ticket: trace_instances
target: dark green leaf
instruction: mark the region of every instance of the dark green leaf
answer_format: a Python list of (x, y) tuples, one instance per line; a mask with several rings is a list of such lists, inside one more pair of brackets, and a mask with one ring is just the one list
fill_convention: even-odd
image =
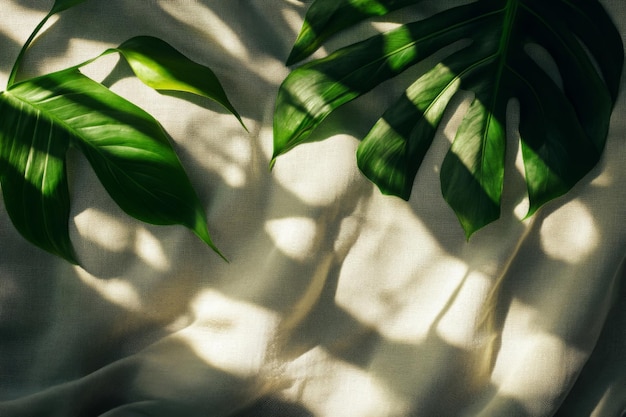
[[(467, 15), (472, 9), (460, 8), (435, 17), (425, 22), (417, 22), (342, 49), (325, 58), (308, 63), (290, 73), (279, 90), (274, 118), (274, 152), (273, 159), (297, 145), (306, 141), (311, 132), (334, 110), (344, 104), (366, 93), (384, 81), (394, 77), (409, 67), (457, 39), (463, 34), (458, 30), (461, 22), (468, 22), (468, 26), (474, 20), (472, 15)], [(479, 30), (480, 21), (475, 21), (474, 30)], [(441, 32), (440, 36), (433, 35)]]
[(6, 209), (14, 225), (25, 238), (36, 245), (73, 263), (78, 263), (70, 241), (68, 226), (70, 203), (65, 165), (65, 155), (69, 145), (70, 134), (48, 117), (38, 108), (32, 106), (10, 93), (1, 93), (0, 98), (0, 179)]
[(50, 12), (51, 15), (54, 14), (61, 12), (77, 5), (86, 1), (87, 0), (56, 0)]
[(382, 16), (393, 10), (399, 9), (408, 5), (417, 3), (422, 0), (318, 0), (311, 5), (307, 11), (303, 25), (287, 61), (287, 65), (292, 65), (306, 58), (318, 49), (325, 40), (343, 29), (362, 21), (371, 16)]
[[(399, 101), (386, 112), (360, 145), (357, 156), (360, 169), (386, 193), (408, 199), (413, 181), (423, 158), (432, 141), (446, 106), (458, 88), (475, 92), (475, 98), (458, 130), (453, 144), (441, 167), (442, 193), (456, 213), (468, 237), (475, 231), (499, 217), (504, 170), (506, 106), (510, 98), (520, 99), (520, 131), (530, 205), (529, 216), (546, 202), (566, 192), (596, 164), (604, 147), (611, 113), (617, 95), (623, 64), (623, 47), (619, 33), (597, 0), (480, 0), (470, 4), (449, 9), (424, 20), (404, 25), (395, 30), (339, 50), (325, 58), (311, 62), (293, 71), (280, 88), (274, 122), (274, 158), (307, 140), (312, 131), (336, 108), (358, 97), (443, 48), (463, 39), (471, 41), (417, 80)], [(336, 13), (336, 7), (327, 1), (317, 0), (311, 6), (310, 19), (302, 29), (326, 27)], [(538, 46), (551, 55), (559, 73), (550, 75), (529, 57), (528, 48)], [(338, 29), (354, 24), (352, 18), (345, 17)]]
[(128, 40), (116, 48), (128, 62), (138, 78), (147, 85), (157, 90), (166, 91), (177, 91), (190, 93), (206, 97), (217, 102), (237, 117), (241, 124), (245, 127), (239, 115), (230, 102), (221, 84), (212, 70), (189, 59), (164, 41), (157, 38), (146, 36), (139, 36)]
[[(76, 69), (69, 69), (17, 84), (1, 96), (3, 117), (0, 127), (2, 135), (2, 184), (8, 211), (19, 230), (34, 243), (47, 250), (75, 261), (67, 233), (68, 199), (64, 165), (65, 151), (69, 143), (80, 149), (86, 156), (103, 185), (118, 205), (131, 216), (151, 224), (181, 224), (191, 229), (212, 248), (217, 251), (209, 236), (203, 209), (162, 127), (147, 113), (99, 84), (84, 76)], [(42, 202), (31, 205), (36, 199)]]
[(360, 144), (357, 150), (357, 161), (362, 172), (379, 187), (383, 193), (397, 195), (408, 200), (413, 184), (411, 179), (416, 175), (418, 168), (433, 140), (438, 125), (449, 101), (460, 86), (460, 78), (445, 65), (440, 64), (408, 88), (400, 100), (388, 109)]

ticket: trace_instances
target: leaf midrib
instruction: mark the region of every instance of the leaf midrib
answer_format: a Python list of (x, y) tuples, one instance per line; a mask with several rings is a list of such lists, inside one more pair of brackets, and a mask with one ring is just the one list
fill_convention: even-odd
[[(46, 144), (45, 159), (41, 182), (38, 186), (30, 181), (25, 181), (24, 184), (28, 183), (37, 188), (40, 196), (41, 206), (45, 208), (45, 203), (46, 193), (45, 195), (48, 174), (47, 170), (52, 140), (52, 134), (53, 120), (49, 117), (39, 108), (21, 97), (6, 91), (2, 94), (10, 100), (15, 99), (19, 104), (19, 117), (17, 125), (21, 124), (21, 118), (24, 113), (23, 106), (28, 105), (35, 109), (34, 114), (35, 122), (34, 131), (36, 132), (40, 124), (40, 118), (48, 119), (51, 123)], [(30, 144), (26, 164), (24, 170), (24, 179), (28, 178), (34, 156), (33, 151), (36, 148), (35, 143), (35, 134), (34, 134)], [(49, 241), (54, 242), (55, 231), (51, 229), (47, 216), (42, 216), (44, 224), (44, 229)], [(27, 200), (28, 193), (23, 191), (23, 207), (28, 207)], [(60, 254), (64, 253), (63, 249), (58, 247), (53, 243), (56, 249)]]
[[(389, 57), (400, 53), (406, 49), (414, 46), (419, 43), (440, 35), (448, 31), (453, 30), (479, 20), (501, 13), (506, 8), (501, 8), (462, 21), (452, 26), (448, 26), (444, 29), (430, 33), (428, 35), (413, 41), (381, 56), (365, 66), (368, 67), (378, 64), (388, 59)], [(297, 142), (299, 138), (311, 131), (312, 127), (305, 127), (310, 123), (306, 122), (308, 118), (304, 118), (299, 125), (299, 132), (297, 136), (291, 138), (290, 142)], [(356, 73), (362, 71), (364, 66), (350, 72), (335, 81), (330, 85), (329, 89), (332, 89), (339, 85), (344, 85), (343, 81), (350, 78)], [(344, 91), (343, 93), (335, 97), (332, 102), (340, 101), (342, 97), (349, 95), (349, 91)], [(303, 66), (302, 70), (316, 70), (311, 66)], [(325, 112), (327, 115), (330, 111), (322, 112), (322, 118)], [(330, 103), (326, 102), (324, 108)], [(384, 33), (378, 36), (386, 36)], [(335, 54), (340, 52), (338, 50)], [(317, 119), (319, 116), (313, 119)]]
[[(10, 92), (10, 90), (5, 92), (8, 96), (17, 100), (22, 103), (32, 107), (36, 112), (36, 114), (41, 114), (43, 118), (48, 118), (52, 124), (57, 124), (61, 126), (73, 136), (80, 139), (82, 137), (81, 133), (61, 119), (57, 117), (52, 113), (43, 108), (36, 103), (31, 101), (26, 98)], [(96, 146), (92, 145), (89, 141), (81, 140), (82, 143), (86, 145), (95, 152), (100, 155), (101, 159), (105, 162), (108, 169), (112, 174), (114, 170), (120, 173), (131, 182), (151, 196), (156, 199), (158, 199), (156, 195), (148, 189), (136, 181), (122, 170), (118, 169), (115, 165), (110, 163), (108, 158)]]
[(501, 37), (498, 49), (495, 55), (499, 57), (498, 66), (496, 72), (496, 80), (494, 88), (494, 92), (488, 111), (487, 119), (481, 142), (481, 162), (479, 167), (480, 173), (479, 178), (483, 178), (483, 169), (486, 163), (486, 154), (485, 149), (489, 134), (489, 130), (494, 118), (493, 111), (490, 110), (495, 108), (499, 96), (499, 92), (502, 79), (507, 64), (507, 60), (513, 28), (521, 0), (507, 0), (507, 4), (499, 11), (505, 11), (503, 22), (504, 31)]
[[(401, 47), (382, 55), (377, 59), (363, 67), (351, 71), (331, 84), (331, 88), (339, 84), (343, 85), (343, 81), (349, 78), (356, 73), (361, 71), (365, 68), (378, 64), (392, 56), (400, 53), (408, 48), (413, 47), (417, 44), (433, 38), (451, 30), (453, 30), (459, 27), (464, 26), (475, 21), (487, 18), (493, 15), (497, 15), (507, 7), (499, 9), (465, 20), (441, 30), (430, 33), (426, 36), (422, 37), (404, 45)], [(311, 66), (305, 69), (312, 69)], [(386, 36), (385, 34), (378, 36)]]

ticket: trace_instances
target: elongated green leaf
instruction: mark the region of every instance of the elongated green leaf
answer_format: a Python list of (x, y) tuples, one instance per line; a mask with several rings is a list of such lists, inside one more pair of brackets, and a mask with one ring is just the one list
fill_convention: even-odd
[(397, 195), (408, 200), (413, 184), (410, 180), (414, 177), (433, 139), (448, 102), (460, 87), (460, 81), (456, 74), (441, 63), (426, 76), (418, 80), (408, 88), (405, 95), (386, 111), (357, 148), (357, 160), (360, 170), (377, 185), (383, 193)]
[[(606, 133), (599, 137), (597, 133), (592, 136), (587, 135), (575, 110), (541, 69), (532, 60), (528, 59), (522, 64), (526, 72), (519, 74), (517, 91), (521, 106), (520, 134), (522, 138), (522, 151), (530, 201), (529, 215), (533, 214), (540, 206), (553, 198), (566, 192), (596, 164), (600, 157)], [(601, 105), (598, 110), (602, 110)]]
[(6, 209), (13, 223), (21, 234), (32, 243), (73, 263), (78, 263), (70, 241), (68, 226), (70, 209), (70, 203), (65, 165), (65, 155), (69, 145), (70, 134), (64, 129), (57, 125), (39, 109), (24, 102), (19, 98), (9, 93), (1, 93), (0, 98), (0, 174), (0, 180)]
[(140, 36), (129, 39), (116, 48), (128, 62), (137, 77), (148, 86), (157, 90), (166, 91), (177, 91), (190, 93), (209, 98), (220, 104), (234, 115), (245, 128), (240, 116), (230, 102), (219, 80), (211, 69), (189, 59), (163, 40), (148, 36)]
[(499, 85), (505, 81), (499, 76), (500, 60), (487, 58), (474, 64), (465, 73), (461, 73), (464, 80), (464, 87), (468, 87), (475, 91), (476, 95), (457, 132), (456, 138), (441, 167), (441, 185), (443, 196), (455, 211), (465, 231), (467, 239), (475, 231), (499, 217), (500, 213), (500, 198), (503, 186), (505, 149), (506, 143), (504, 122), (508, 97), (502, 95), (503, 88)]
[[(2, 138), (2, 184), (8, 211), (17, 228), (31, 241), (44, 249), (75, 261), (67, 233), (67, 220), (69, 205), (64, 167), (65, 151), (69, 143), (80, 149), (88, 159), (101, 182), (114, 200), (122, 209), (135, 218), (153, 224), (181, 224), (191, 229), (212, 248), (217, 251), (209, 236), (203, 209), (162, 127), (147, 113), (72, 68), (17, 84), (0, 96), (3, 116), (0, 123)], [(31, 205), (37, 198), (42, 202)]]
[[(291, 72), (282, 84), (279, 90), (274, 118), (274, 152), (273, 159), (297, 145), (306, 141), (312, 131), (335, 109), (371, 90), (382, 82), (391, 78), (450, 43), (458, 39), (463, 34), (458, 29), (461, 22), (474, 23), (473, 28), (478, 31), (481, 22), (470, 15), (471, 9), (466, 7), (451, 10), (426, 22), (417, 22), (342, 49), (325, 58), (311, 62)], [(451, 30), (446, 30), (439, 36), (432, 35), (449, 26)]]
[(318, 0), (311, 5), (306, 14), (304, 23), (287, 60), (287, 65), (292, 65), (306, 58), (318, 49), (325, 40), (343, 29), (362, 21), (371, 16), (382, 16), (391, 11), (399, 9), (408, 5), (417, 3), (422, 0)]
[[(312, 131), (333, 111), (444, 47), (463, 39), (472, 41), (417, 80), (399, 101), (386, 112), (360, 145), (357, 154), (359, 168), (386, 193), (408, 199), (412, 183), (448, 103), (458, 87), (475, 92), (475, 98), (458, 130), (453, 144), (441, 167), (442, 193), (458, 216), (467, 236), (499, 217), (504, 170), (505, 140), (505, 114), (508, 101), (515, 97), (521, 101), (520, 129), (531, 215), (543, 204), (565, 193), (597, 163), (603, 149), (623, 67), (623, 47), (619, 33), (597, 0), (480, 0), (470, 4), (449, 9), (419, 22), (412, 23), (339, 50), (325, 58), (311, 62), (293, 71), (284, 82), (278, 94), (274, 125), (274, 158), (307, 140)], [(529, 56), (527, 50), (534, 45), (543, 48), (552, 58), (560, 73), (550, 76)], [(324, 0), (317, 0), (310, 6), (322, 9), (309, 16), (318, 20), (304, 25), (321, 28), (336, 10)], [(353, 24), (348, 18), (341, 27)]]
[(7, 86), (9, 87), (14, 84), (22, 61), (25, 53), (38, 34), (52, 16), (86, 1), (87, 0), (56, 0), (52, 8), (48, 14), (40, 21), (22, 47), (14, 64), (8, 79)]

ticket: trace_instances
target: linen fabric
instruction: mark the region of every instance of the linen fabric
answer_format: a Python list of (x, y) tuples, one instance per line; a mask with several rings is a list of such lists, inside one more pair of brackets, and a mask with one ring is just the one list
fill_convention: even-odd
[[(184, 227), (147, 225), (129, 217), (114, 204), (81, 154), (72, 149), (68, 158), (72, 200), (70, 233), (82, 266), (73, 266), (28, 244), (14, 229), (3, 207), (0, 216), (0, 417), (128, 417), (132, 416), (245, 417), (572, 416), (621, 417), (626, 411), (626, 280), (622, 267), (626, 246), (626, 188), (621, 180), (626, 178), (626, 101), (623, 87), (613, 115), (606, 150), (600, 164), (565, 196), (550, 203), (529, 219), (517, 133), (517, 103), (509, 105), (507, 167), (502, 217), (467, 240), (455, 216), (440, 194), (439, 167), (472, 96), (464, 95), (451, 107), (417, 176), (410, 201), (383, 195), (356, 169), (355, 148), (376, 119), (418, 73), (414, 69), (333, 114), (313, 135), (315, 140), (280, 156), (273, 171), (267, 169), (272, 152), (272, 119), (278, 87), (290, 71), (284, 64), (310, 2), (291, 0), (90, 0), (53, 18), (25, 56), (20, 78), (39, 75), (78, 64), (136, 35), (158, 36), (197, 62), (212, 67), (250, 131), (246, 133), (235, 118), (210, 101), (176, 94), (159, 94), (135, 79), (126, 65), (111, 54), (86, 67), (84, 72), (152, 114), (165, 128), (207, 212), (210, 234), (230, 263), (226, 263)], [(0, 24), (0, 81), (4, 86), (21, 45), (53, 4), (46, 0), (3, 0)], [(429, 1), (363, 24), (332, 39), (318, 55), (461, 2)], [(623, 36), (626, 32), (626, 7), (623, 0), (602, 0)]]

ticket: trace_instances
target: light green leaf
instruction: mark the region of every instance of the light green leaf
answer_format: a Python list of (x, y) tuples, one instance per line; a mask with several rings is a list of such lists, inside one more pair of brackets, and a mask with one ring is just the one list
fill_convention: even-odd
[(236, 116), (244, 128), (245, 128), (240, 116), (230, 102), (219, 80), (211, 69), (189, 59), (163, 40), (148, 36), (140, 36), (129, 39), (114, 50), (120, 52), (127, 61), (138, 78), (151, 88), (162, 91), (176, 91), (196, 94), (214, 100)]
[[(467, 236), (499, 217), (504, 170), (506, 105), (512, 97), (520, 100), (520, 131), (530, 205), (529, 216), (545, 203), (565, 193), (597, 163), (604, 147), (611, 113), (618, 92), (624, 57), (621, 36), (598, 0), (479, 0), (473, 3), (452, 8), (421, 21), (404, 25), (395, 30), (346, 47), (294, 70), (283, 83), (278, 94), (274, 123), (274, 162), (276, 157), (307, 140), (312, 131), (335, 109), (367, 92), (439, 50), (461, 40), (470, 41), (416, 81), (399, 101), (386, 112), (362, 142), (357, 153), (359, 167), (384, 192), (408, 199), (412, 183), (448, 103), (458, 88), (475, 92), (475, 98), (458, 130), (453, 144), (441, 167), (442, 192), (458, 216)], [(311, 14), (303, 29), (325, 27), (337, 10), (329, 1), (317, 0), (311, 6)], [(543, 48), (552, 58), (560, 73), (550, 77), (526, 52), (533, 45)], [(351, 18), (345, 17), (341, 28), (354, 24)]]
[(308, 57), (320, 47), (324, 41), (336, 33), (346, 28), (373, 16), (383, 16), (389, 12), (422, 1), (420, 0), (318, 0), (311, 5), (307, 11), (303, 25), (286, 63), (292, 65)]
[(44, 249), (75, 262), (67, 231), (69, 206), (64, 160), (68, 143), (80, 149), (86, 156), (98, 177), (115, 202), (128, 214), (140, 220), (154, 224), (181, 224), (191, 229), (212, 248), (217, 251), (209, 236), (203, 208), (161, 126), (149, 114), (72, 68), (16, 84), (0, 96), (1, 111), (0, 132), (2, 140), (2, 186), (8, 211), (18, 230), (34, 243)]

